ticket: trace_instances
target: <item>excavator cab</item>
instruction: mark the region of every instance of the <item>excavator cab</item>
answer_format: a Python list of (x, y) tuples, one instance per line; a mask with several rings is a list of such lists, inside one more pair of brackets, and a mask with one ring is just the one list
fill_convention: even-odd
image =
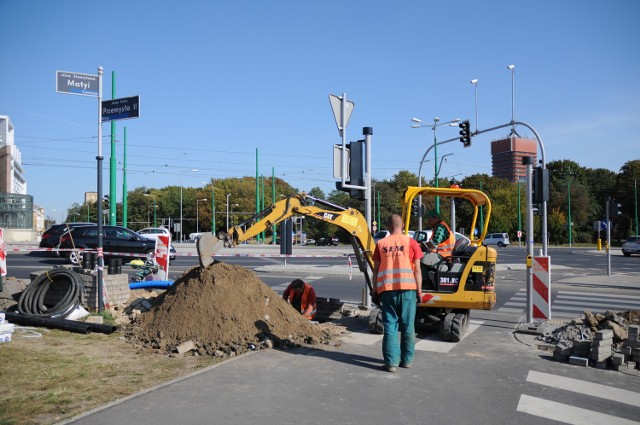
[[(456, 232), (456, 241), (451, 256), (433, 261), (433, 255), (429, 256), (432, 260), (426, 261), (424, 257), (421, 263), (423, 281), (423, 295), (419, 303), (416, 318), (418, 325), (438, 325), (442, 340), (459, 341), (467, 328), (469, 313), (471, 309), (492, 310), (496, 303), (495, 284), (495, 267), (498, 254), (494, 248), (483, 246), (482, 241), (486, 235), (491, 214), (491, 202), (483, 192), (471, 189), (420, 187), (407, 187), (403, 197), (403, 219), (406, 229), (410, 228), (411, 222), (417, 218), (411, 216), (413, 201), (419, 196), (449, 198), (470, 203), (473, 213), (471, 223), (465, 223), (465, 227), (475, 229), (481, 205), (484, 209), (484, 225), (475, 238), (472, 231), (469, 238)], [(429, 251), (429, 239), (431, 235), (430, 230), (418, 230), (413, 237), (420, 243), (424, 251)]]

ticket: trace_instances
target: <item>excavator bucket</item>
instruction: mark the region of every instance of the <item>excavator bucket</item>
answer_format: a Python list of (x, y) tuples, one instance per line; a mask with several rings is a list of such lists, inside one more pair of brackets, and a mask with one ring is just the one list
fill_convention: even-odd
[(197, 241), (196, 245), (200, 263), (201, 267), (207, 267), (214, 263), (213, 257), (220, 249), (224, 247), (225, 243), (224, 239), (220, 239), (214, 235), (210, 233), (203, 233)]

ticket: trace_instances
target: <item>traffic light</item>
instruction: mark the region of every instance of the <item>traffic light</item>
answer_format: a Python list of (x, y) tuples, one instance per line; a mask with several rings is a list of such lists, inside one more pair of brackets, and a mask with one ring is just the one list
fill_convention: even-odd
[(609, 213), (609, 218), (611, 219), (622, 216), (622, 212), (621, 210), (622, 206), (621, 203), (616, 202), (613, 200), (608, 203)]
[(465, 148), (470, 146), (471, 144), (470, 124), (468, 120), (465, 120), (459, 124), (460, 132), (459, 131), (460, 137), (461, 135), (460, 140)]
[[(344, 181), (349, 185), (364, 186), (364, 140), (361, 140), (349, 143), (348, 165), (347, 165), (349, 172), (349, 180)], [(351, 198), (358, 200), (365, 200), (365, 191), (360, 189), (344, 188), (341, 181), (338, 182), (336, 182), (336, 190), (343, 191), (349, 193)]]
[(417, 217), (418, 216), (419, 216), (420, 207), (419, 203), (419, 199), (417, 196), (412, 202), (412, 215)]
[(549, 172), (547, 168), (536, 167), (533, 171), (532, 198), (534, 204), (539, 204), (549, 201)]

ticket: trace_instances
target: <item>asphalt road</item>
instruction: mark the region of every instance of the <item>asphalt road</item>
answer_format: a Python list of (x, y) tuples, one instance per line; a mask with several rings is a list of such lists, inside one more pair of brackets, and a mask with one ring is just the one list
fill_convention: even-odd
[[(444, 343), (435, 335), (419, 335), (415, 367), (390, 374), (381, 371), (380, 336), (367, 333), (365, 319), (346, 319), (345, 325), (351, 332), (340, 347), (324, 347), (318, 350), (270, 350), (258, 352), (147, 391), (77, 419), (78, 424), (110, 424), (116, 422), (197, 424), (202, 423), (276, 424), (303, 423), (398, 424), (443, 423), (549, 424), (619, 423), (640, 425), (640, 381), (637, 376), (556, 362), (535, 347), (533, 340), (516, 340), (512, 330), (523, 320), (524, 312), (523, 295), (525, 276), (523, 269), (524, 249), (510, 247), (499, 250), (497, 281), (498, 306), (492, 311), (473, 311), (469, 331), (459, 343)], [(232, 256), (219, 259), (255, 270), (263, 281), (279, 292), (294, 278), (301, 277), (311, 282), (320, 295), (359, 302), (365, 279), (355, 269), (350, 280), (348, 274), (322, 273), (322, 267), (345, 265), (346, 258), (288, 258), (287, 267), (269, 271), (268, 265), (282, 265), (284, 260), (276, 257)], [(623, 306), (640, 308), (640, 292), (636, 289), (605, 288), (552, 284), (552, 312), (573, 315), (586, 308), (619, 310)], [(553, 278), (559, 280), (580, 274), (605, 275), (607, 258), (585, 249), (551, 249)], [(11, 252), (7, 260), (9, 275), (27, 277), (29, 272), (64, 264), (64, 260)], [(640, 257), (612, 256), (613, 272), (638, 275)], [(197, 263), (197, 256), (184, 256), (172, 263), (172, 279)], [(305, 264), (320, 266), (311, 269), (295, 268)]]

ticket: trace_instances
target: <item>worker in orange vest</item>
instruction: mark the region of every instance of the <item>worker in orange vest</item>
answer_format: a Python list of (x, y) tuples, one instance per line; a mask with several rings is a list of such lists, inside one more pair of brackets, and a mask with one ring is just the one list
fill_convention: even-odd
[(289, 303), (306, 318), (312, 321), (315, 317), (317, 312), (316, 299), (316, 294), (314, 288), (300, 279), (296, 279), (291, 282), (282, 295), (283, 299)]
[[(398, 365), (405, 368), (410, 368), (414, 359), (415, 343), (415, 319), (417, 304), (417, 300), (421, 298), (422, 290), (422, 276), (420, 266), (420, 260), (423, 255), (419, 245), (414, 239), (402, 233), (404, 225), (400, 216), (394, 213), (386, 223), (391, 235), (378, 241), (373, 256), (374, 263), (373, 274), (373, 280), (376, 284), (376, 291), (381, 304), (382, 319), (384, 330), (382, 345), (384, 364), (384, 369), (389, 372), (395, 372)], [(401, 334), (398, 342), (398, 330)]]
[(430, 240), (424, 244), (428, 252), (422, 261), (423, 264), (433, 267), (440, 261), (444, 259), (450, 259), (456, 242), (455, 235), (448, 226), (437, 211), (433, 210), (427, 214), (427, 223), (432, 229), (432, 234)]

